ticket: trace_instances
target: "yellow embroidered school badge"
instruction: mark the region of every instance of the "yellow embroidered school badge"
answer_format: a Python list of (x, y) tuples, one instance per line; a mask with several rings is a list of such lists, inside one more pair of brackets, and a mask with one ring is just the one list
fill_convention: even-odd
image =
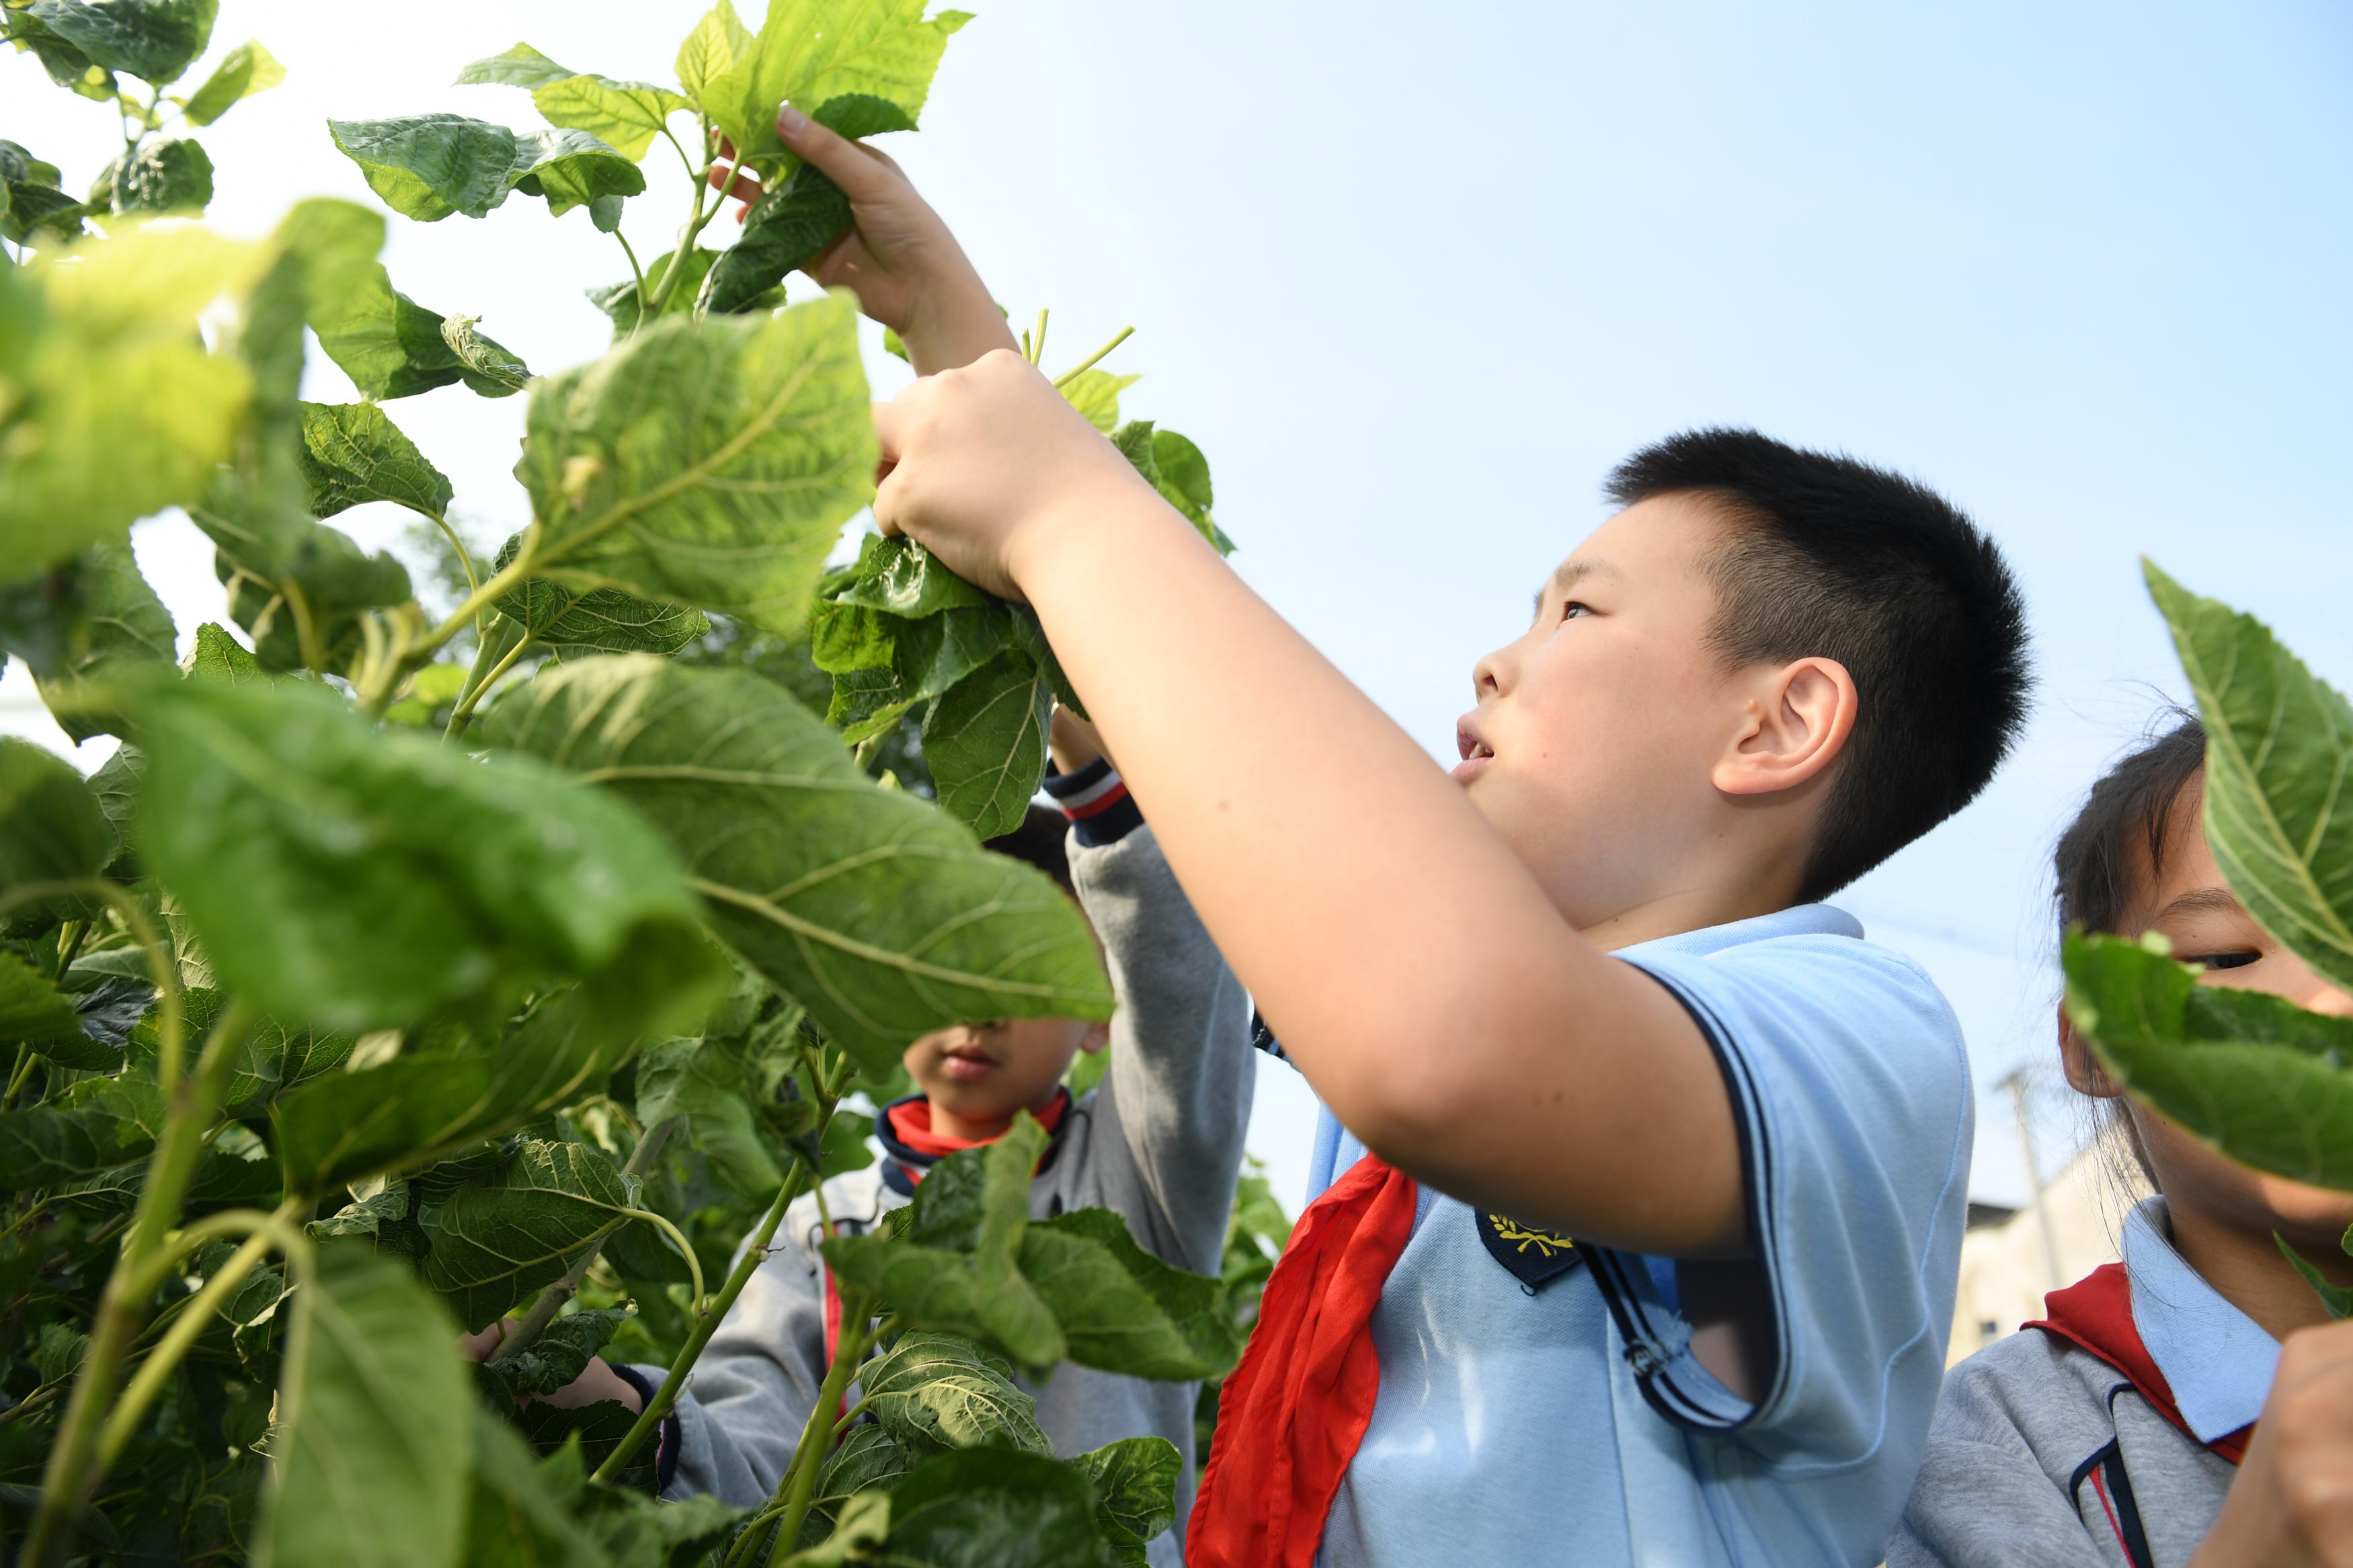
[(1477, 1227), (1484, 1248), (1532, 1294), (1575, 1267), (1581, 1258), (1575, 1239), (1567, 1234), (1526, 1225), (1498, 1213), (1480, 1212)]

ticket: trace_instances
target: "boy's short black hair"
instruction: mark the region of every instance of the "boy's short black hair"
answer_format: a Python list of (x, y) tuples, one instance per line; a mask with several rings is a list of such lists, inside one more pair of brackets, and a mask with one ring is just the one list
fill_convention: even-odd
[(2204, 766), (2206, 735), (2198, 716), (2183, 713), (2171, 727), (2117, 763), (2092, 787), (2079, 814), (2059, 839), (2054, 854), (2054, 893), (2060, 929), (2079, 925), (2088, 931), (2125, 934), (2121, 926), (2134, 900), (2148, 896), (2164, 871), (2168, 833), (2178, 805)]
[(1691, 493), (1713, 499), (1736, 526), (1706, 567), (1720, 601), (1707, 640), (1730, 668), (1813, 656), (1837, 659), (1855, 680), (1861, 706), (1803, 877), (1799, 900), (1817, 900), (1862, 875), (1959, 809), (1982, 789), (2010, 748), (2025, 717), (2030, 679), (2022, 596), (1996, 547), (1958, 508), (1915, 480), (1842, 456), (1798, 448), (1748, 429), (1706, 428), (1679, 434), (1630, 455), (1609, 476), (1605, 493), (1621, 508), (1659, 496)]
[(1008, 834), (986, 841), (985, 847), (1035, 867), (1054, 880), (1067, 893), (1076, 896), (1067, 852), (1068, 820), (1059, 809), (1032, 803), (1022, 823)]

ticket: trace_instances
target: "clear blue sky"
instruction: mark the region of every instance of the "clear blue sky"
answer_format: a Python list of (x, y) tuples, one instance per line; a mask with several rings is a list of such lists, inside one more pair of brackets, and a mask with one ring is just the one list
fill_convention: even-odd
[[(2092, 775), (2181, 684), (2134, 564), (2145, 551), (2195, 587), (2261, 613), (2340, 687), (2353, 676), (2346, 551), (2353, 334), (2353, 15), (2336, 5), (1500, 5), (1443, 14), (1423, 6), (972, 1), (982, 13), (952, 44), (921, 133), (892, 147), (945, 212), (1016, 318), (1053, 307), (1050, 366), (1134, 323), (1113, 367), (1146, 373), (1127, 407), (1190, 433), (1210, 456), (1238, 568), (1434, 752), (1449, 752), (1472, 658), (1524, 623), (1529, 589), (1599, 516), (1599, 479), (1630, 447), (1689, 424), (1735, 421), (1910, 470), (1967, 505), (2007, 548), (2029, 590), (2043, 681), (2033, 731), (1986, 798), (1841, 900), (1939, 976), (1963, 1016), (1986, 1088), (2014, 1061), (2050, 1056), (2044, 863), (2051, 839)], [(224, 0), (219, 43), (259, 36), (294, 75), (205, 135), (222, 167), (216, 221), (259, 233), (293, 194), (366, 195), (320, 122), (442, 109), (531, 124), (522, 92), (445, 86), (463, 62), (524, 38), (575, 68), (659, 79), (700, 5), (410, 1), (389, 27), (376, 7)], [(604, 326), (578, 292), (627, 271), (611, 242), (520, 199), (482, 224), (395, 225), (395, 282), (436, 310), (469, 312), (541, 370), (598, 353)], [(523, 406), (449, 390), (395, 405), (395, 416), (453, 476), (469, 531), (494, 540), (523, 520), (510, 467)], [(85, 177), (106, 157), (110, 117), (0, 58), (0, 132)], [(220, 607), (206, 552), (184, 520), (143, 524), (138, 546), (188, 634)], [(1296, 1204), (1304, 1099), (1271, 1079), (1253, 1141)], [(2023, 1173), (2002, 1101), (1981, 1101), (1978, 1192), (2015, 1201)], [(666, 247), (678, 174), (659, 148), (626, 226), (649, 256)], [(353, 514), (353, 531), (380, 543), (398, 521)], [(2044, 1096), (2052, 1137), (2071, 1126), (2063, 1091)], [(1242, 765), (1281, 769), (1282, 736)], [(351, 395), (327, 366), (311, 395)], [(878, 387), (904, 374), (876, 353)]]

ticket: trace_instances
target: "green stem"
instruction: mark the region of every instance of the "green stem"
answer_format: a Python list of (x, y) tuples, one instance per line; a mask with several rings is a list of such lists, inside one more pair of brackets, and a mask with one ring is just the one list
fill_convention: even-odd
[[(694, 195), (692, 209), (672, 252), (670, 263), (649, 309), (654, 316), (662, 313), (686, 271), (685, 259), (691, 256), (704, 226), (724, 205), (723, 197), (713, 205), (709, 216), (705, 212), (706, 196), (710, 196), (709, 175), (712, 165), (708, 159), (698, 172), (681, 146), (681, 154), (687, 163), (692, 177)], [(711, 142), (711, 126), (707, 116), (699, 120), (699, 131), (706, 148)]]
[(71, 921), (60, 927), (57, 957), (51, 975), (52, 981), (60, 981), (79, 956), (90, 932), (90, 921)]
[[(604, 1247), (604, 1237), (588, 1247), (564, 1277), (543, 1289), (524, 1317), (503, 1340), (492, 1360), (493, 1363), (512, 1359), (531, 1346), (579, 1288)], [(684, 1120), (681, 1115), (661, 1121), (641, 1136), (622, 1169), (627, 1175), (642, 1175), (649, 1171), (670, 1137)]]
[(0, 1092), (0, 1112), (12, 1108), (24, 1085), (28, 1080), (34, 1063), (35, 1056), (28, 1042), (20, 1045), (16, 1058), (4, 1094)]
[(649, 300), (645, 275), (632, 247), (622, 233), (617, 227), (612, 234), (623, 249), (631, 268), (636, 286), (636, 297), (638, 307), (637, 327), (642, 327), (648, 320)]
[(871, 1302), (863, 1292), (845, 1291), (842, 1310), (844, 1325), (854, 1321), (861, 1327), (844, 1330), (779, 1491), (784, 1510), (769, 1556), (769, 1568), (779, 1568), (793, 1552), (812, 1500), (818, 1475), (848, 1416), (836, 1417), (846, 1391), (872, 1344), (895, 1324), (896, 1319), (868, 1326)]
[(1098, 363), (1134, 332), (1134, 326), (1129, 326), (1123, 329), (1105, 344), (1076, 366), (1055, 378), (1052, 384), (1058, 390), (1064, 388), (1080, 375)]
[(445, 739), (454, 741), (463, 734), (478, 704), (536, 639), (528, 630), (524, 630), (517, 641), (481, 679), (462, 693), (445, 729)]
[(430, 633), (408, 648), (404, 661), (411, 668), (427, 661), (452, 637), (464, 628), (484, 606), (491, 605), (530, 576), (542, 531), (536, 519), (527, 527), (514, 560), (486, 581)]
[(1036, 327), (1031, 339), (1029, 356), (1033, 364), (1041, 362), (1046, 338), (1049, 317), (1049, 310), (1041, 307), (1039, 312)]
[(0, 915), (19, 905), (64, 897), (99, 900), (113, 909), (142, 949), (150, 977), (159, 994), (157, 1086), (167, 1097), (177, 1085), (185, 1046), (185, 1019), (176, 969), (145, 910), (123, 888), (94, 876), (19, 885), (0, 895)]
[(43, 1385), (32, 1391), (21, 1401), (5, 1410), (0, 1410), (0, 1427), (47, 1408), (65, 1394), (69, 1385), (61, 1382)]
[[(96, 1464), (101, 1473), (111, 1468), (166, 1382), (209, 1321), (276, 1245), (291, 1251), (305, 1241), (290, 1226), (301, 1207), (301, 1199), (288, 1200), (274, 1215), (245, 1210), (210, 1216), (203, 1240), (240, 1229), (248, 1235), (245, 1243), (209, 1276), (144, 1361), (108, 1415), (98, 1440)], [(178, 1239), (188, 1251), (189, 1233)]]
[(420, 508), (418, 513), (435, 524), (456, 552), (469, 584), (470, 593), (479, 589), (480, 582), (476, 567), (468, 546), (442, 513)]
[[(670, 1411), (700, 1354), (764, 1260), (785, 1213), (813, 1176), (813, 1168), (805, 1161), (796, 1161), (773, 1204), (745, 1245), (720, 1291), (706, 1304), (659, 1390), (626, 1436), (599, 1466), (591, 1479), (609, 1484)], [(818, 1131), (820, 1138), (855, 1067), (845, 1053), (837, 1074), (819, 1074), (818, 1089), (822, 1101)]]
[(96, 1455), (102, 1420), (113, 1401), (124, 1357), (153, 1293), (134, 1289), (149, 1271), (149, 1260), (176, 1217), (193, 1173), (201, 1141), (217, 1110), (232, 1066), (256, 1016), (243, 998), (231, 998), (220, 1015), (193, 1072), (168, 1095), (165, 1117), (129, 1231), (100, 1299), (90, 1338), (50, 1455), (30, 1538), (20, 1560), (23, 1568), (58, 1568), (71, 1547), (72, 1522), (104, 1473)]

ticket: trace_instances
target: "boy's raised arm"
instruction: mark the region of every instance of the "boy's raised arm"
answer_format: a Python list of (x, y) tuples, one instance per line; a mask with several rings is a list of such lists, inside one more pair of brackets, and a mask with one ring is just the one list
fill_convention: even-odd
[(1306, 1077), (1340, 1121), (1398, 1166), (1458, 1197), (1623, 1249), (1684, 1257), (1737, 1254), (1745, 1244), (1737, 1137), (1727, 1091), (1699, 1029), (1662, 987), (1578, 937), (1511, 847), (1406, 734), (1242, 583), (1032, 366), (1008, 352), (918, 383), (878, 412), (886, 474), (875, 508), (885, 531), (912, 534), (970, 580), (1031, 603), (1202, 918)]

